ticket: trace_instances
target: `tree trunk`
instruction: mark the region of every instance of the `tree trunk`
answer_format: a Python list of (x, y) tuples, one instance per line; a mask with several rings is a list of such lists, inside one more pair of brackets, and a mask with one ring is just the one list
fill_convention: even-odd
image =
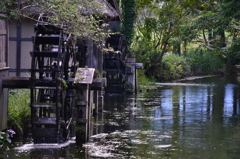
[(215, 45), (220, 48), (226, 47), (226, 41), (224, 29), (221, 29), (221, 28), (217, 30), (214, 34), (214, 36), (215, 40), (217, 36), (220, 36), (220, 39), (215, 42)]
[(174, 45), (173, 48), (173, 54), (178, 54), (180, 57), (181, 53), (181, 44), (176, 44), (178, 45)]

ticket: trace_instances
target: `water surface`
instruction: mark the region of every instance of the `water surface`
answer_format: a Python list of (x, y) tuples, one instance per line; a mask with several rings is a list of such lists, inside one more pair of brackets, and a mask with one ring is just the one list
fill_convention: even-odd
[(76, 146), (73, 139), (69, 144), (62, 147), (51, 148), (35, 147), (29, 150), (23, 149), (15, 149), (24, 146), (20, 143), (9, 151), (3, 158), (7, 156), (11, 158), (17, 157), (23, 159), (34, 158), (75, 158), (73, 159), (82, 158), (88, 159), (93, 158), (110, 158), (165, 159), (238, 159), (240, 152), (240, 97), (239, 82), (237, 77), (231, 78), (223, 78), (218, 77), (214, 78), (209, 78), (185, 82), (190, 84), (185, 85), (159, 86), (156, 90), (144, 91), (136, 96), (125, 96), (125, 97), (114, 95), (106, 96), (104, 111), (96, 117), (92, 119), (92, 123), (90, 136), (90, 141), (81, 147)]

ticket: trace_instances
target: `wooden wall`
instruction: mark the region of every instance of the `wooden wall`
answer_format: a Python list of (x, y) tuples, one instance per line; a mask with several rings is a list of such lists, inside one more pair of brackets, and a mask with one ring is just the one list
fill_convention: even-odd
[(21, 22), (15, 21), (10, 21), (9, 24), (9, 46), (10, 44), (9, 51), (9, 58), (10, 76), (17, 76), (26, 77), (30, 75), (29, 72), (30, 67), (31, 69), (31, 60), (30, 51), (32, 51), (33, 46), (32, 39), (33, 35), (34, 37), (34, 26), (35, 22), (32, 21), (27, 19), (22, 19)]

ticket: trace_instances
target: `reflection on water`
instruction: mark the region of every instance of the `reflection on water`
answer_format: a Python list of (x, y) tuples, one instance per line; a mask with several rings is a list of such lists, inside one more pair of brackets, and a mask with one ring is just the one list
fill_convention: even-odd
[(239, 158), (240, 150), (240, 91), (238, 82), (235, 78), (230, 80), (223, 78), (209, 78), (195, 81), (196, 84), (205, 84), (201, 86), (197, 85), (187, 85), (161, 86), (155, 91), (146, 92), (138, 94), (137, 98), (133, 97), (109, 96), (106, 98), (104, 111), (95, 118), (93, 120), (90, 142), (83, 145), (83, 147), (76, 147), (73, 142), (68, 146), (56, 149), (47, 149), (47, 151), (42, 149), (33, 149), (24, 153), (16, 150), (11, 150), (15, 155), (18, 154), (19, 158), (44, 158), (42, 154), (46, 153), (45, 158), (121, 158), (162, 159), (193, 159), (197, 158), (202, 159), (235, 159)]

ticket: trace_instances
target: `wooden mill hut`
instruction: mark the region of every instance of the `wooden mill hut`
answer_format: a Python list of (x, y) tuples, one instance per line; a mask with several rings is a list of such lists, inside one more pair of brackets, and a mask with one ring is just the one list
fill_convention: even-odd
[[(9, 47), (9, 58), (9, 67), (10, 67), (9, 71), (9, 75), (11, 76), (15, 76), (28, 77), (29, 75), (29, 70), (31, 66), (31, 60), (30, 51), (32, 51), (32, 38), (34, 35), (34, 27), (33, 27), (36, 22), (30, 19), (25, 18), (20, 21), (14, 21), (10, 20), (9, 23)], [(105, 0), (96, 0), (100, 7), (101, 6), (98, 10), (90, 12), (90, 13), (94, 14), (103, 13), (102, 19), (103, 19), (105, 23), (109, 23), (110, 25), (109, 24), (110, 29), (114, 31), (114, 30), (119, 29), (119, 14), (114, 7), (109, 3), (113, 0), (109, 0), (109, 2)], [(96, 48), (96, 44), (95, 46), (92, 42), (89, 42), (86, 47), (87, 47), (86, 53), (87, 52), (88, 52), (88, 56), (86, 58), (86, 66), (96, 68), (96, 66), (98, 70), (101, 70), (101, 62), (95, 60), (101, 59), (101, 53), (99, 53), (100, 50)]]
[[(29, 82), (25, 80), (27, 80), (29, 76), (30, 78), (31, 58), (30, 53), (33, 48), (32, 38), (34, 35), (34, 25), (36, 22), (30, 19), (26, 18), (22, 18), (21, 20), (8, 20), (10, 21), (2, 20), (0, 22), (0, 78), (1, 76), (0, 83), (0, 130), (7, 129), (7, 107), (8, 97), (7, 99), (8, 92), (7, 88), (29, 88)], [(85, 54), (82, 66), (86, 66), (90, 68), (94, 68), (101, 73), (103, 72), (102, 65), (103, 67), (103, 53), (93, 42), (89, 41), (81, 46)], [(115, 28), (119, 27), (119, 14), (116, 10), (114, 6), (111, 5), (110, 1), (102, 0), (95, 0), (102, 7), (92, 13), (96, 14), (99, 12), (103, 13), (103, 21), (110, 24), (110, 28)], [(3, 77), (13, 77), (7, 79), (14, 79), (16, 83), (10, 83), (12, 84), (3, 86), (2, 82)], [(98, 94), (101, 102), (103, 101), (101, 94), (101, 89), (95, 94)], [(111, 25), (114, 20), (114, 26)], [(105, 82), (103, 81), (100, 80), (100, 84), (101, 83)], [(5, 89), (2, 88), (5, 87)]]

